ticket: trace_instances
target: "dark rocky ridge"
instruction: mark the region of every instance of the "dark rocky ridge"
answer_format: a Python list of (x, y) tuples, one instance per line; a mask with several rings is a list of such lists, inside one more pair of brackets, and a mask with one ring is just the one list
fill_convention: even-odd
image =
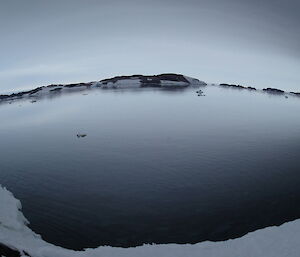
[(116, 83), (121, 80), (134, 79), (139, 79), (141, 82), (141, 86), (144, 87), (160, 87), (161, 85), (161, 81), (164, 81), (181, 82), (189, 84), (191, 83), (182, 75), (180, 74), (176, 74), (168, 73), (170, 74), (151, 75), (147, 76), (141, 75), (123, 76), (119, 76), (112, 78), (101, 80), (100, 82), (104, 84), (108, 84), (109, 82), (114, 83)]
[(54, 92), (61, 91), (63, 89), (61, 88), (53, 88), (55, 89), (51, 89), (50, 92)]
[(36, 88), (32, 90), (19, 92), (20, 93), (15, 93), (7, 95), (0, 95), (0, 100), (3, 99), (18, 97), (22, 97), (24, 95), (31, 95), (36, 93), (42, 90), (45, 87), (39, 87), (37, 88)]
[(297, 95), (295, 96), (300, 96), (300, 92), (290, 92), (290, 94)]
[(220, 86), (230, 88), (243, 89), (252, 90), (256, 91), (257, 89), (254, 87), (246, 86), (231, 84), (223, 83), (221, 84), (220, 85)]
[(81, 86), (88, 87), (92, 87), (90, 86), (94, 83), (93, 82), (89, 82), (87, 83), (81, 83), (69, 84), (62, 86), (66, 88), (83, 87)]
[[(288, 94), (288, 93), (293, 95), (300, 96), (300, 92), (287, 92), (283, 90), (274, 88), (265, 88), (261, 90), (264, 92), (274, 94)], [(259, 90), (254, 87), (238, 85), (232, 84), (222, 83), (218, 86), (229, 88), (240, 89), (244, 89), (256, 91)]]
[[(223, 83), (221, 84), (220, 85), (220, 86), (225, 87), (235, 88), (240, 89), (250, 89), (250, 87), (246, 87), (239, 85), (231, 84)], [(251, 89), (256, 90), (255, 88), (251, 88)]]
[(273, 88), (264, 88), (263, 91), (271, 93), (282, 94), (286, 92), (284, 91), (279, 89)]

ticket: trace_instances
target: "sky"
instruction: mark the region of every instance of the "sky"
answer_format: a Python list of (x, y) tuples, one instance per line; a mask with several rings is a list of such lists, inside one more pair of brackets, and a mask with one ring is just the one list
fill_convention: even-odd
[(168, 72), (180, 73), (213, 83), (236, 83), (260, 88), (273, 87), (300, 91), (300, 0), (184, 0), (62, 0), (58, 1), (36, 0), (10, 0), (0, 2), (0, 93), (23, 90), (54, 83), (65, 83), (94, 81), (118, 75), (143, 74), (156, 74)]

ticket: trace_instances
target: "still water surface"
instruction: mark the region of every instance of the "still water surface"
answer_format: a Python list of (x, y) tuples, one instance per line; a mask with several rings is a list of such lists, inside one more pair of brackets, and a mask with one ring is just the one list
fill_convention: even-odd
[[(77, 249), (107, 245), (128, 247), (146, 243), (193, 243), (205, 240), (222, 240), (243, 235), (249, 231), (295, 219), (300, 217), (300, 117), (300, 98), (277, 96), (267, 94), (208, 86), (204, 88), (205, 97), (198, 97), (194, 89), (180, 90), (143, 89), (135, 90), (93, 90), (86, 95), (79, 93), (39, 101), (33, 104), (28, 101), (0, 105), (0, 157), (0, 183), (11, 191), (22, 201), (24, 214), (31, 221), (31, 228), (49, 242), (69, 248)], [(86, 138), (76, 138), (77, 133), (86, 133)]]

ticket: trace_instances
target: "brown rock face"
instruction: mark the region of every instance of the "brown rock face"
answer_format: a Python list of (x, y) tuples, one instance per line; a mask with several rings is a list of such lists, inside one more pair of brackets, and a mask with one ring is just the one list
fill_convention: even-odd
[(153, 86), (160, 86), (162, 80), (163, 81), (167, 81), (189, 83), (189, 82), (184, 76), (180, 74), (166, 73), (167, 74), (151, 75), (148, 76), (144, 75), (140, 75), (122, 76), (118, 76), (113, 78), (105, 79), (100, 81), (101, 83), (106, 84), (110, 82), (115, 83), (121, 80), (134, 79), (138, 79), (141, 81), (141, 85), (142, 87)]

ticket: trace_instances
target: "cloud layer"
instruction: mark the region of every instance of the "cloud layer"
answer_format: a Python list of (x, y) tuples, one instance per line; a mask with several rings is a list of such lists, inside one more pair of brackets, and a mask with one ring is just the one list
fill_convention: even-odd
[(300, 89), (300, 78), (298, 74), (300, 69), (300, 19), (298, 14), (300, 10), (300, 2), (295, 0), (280, 1), (276, 0), (257, 1), (233, 0), (224, 1), (214, 0), (191, 0), (183, 1), (175, 0), (155, 1), (134, 0), (122, 1), (94, 0), (82, 1), (78, 0), (50, 1), (27, 0), (27, 1), (12, 0), (0, 3), (1, 58), (0, 63), (0, 91), (10, 91), (25, 87), (32, 87), (38, 84), (92, 80), (123, 74), (144, 73), (178, 72), (211, 82), (224, 82), (245, 83), (260, 87), (268, 86), (281, 87), (289, 89)]

